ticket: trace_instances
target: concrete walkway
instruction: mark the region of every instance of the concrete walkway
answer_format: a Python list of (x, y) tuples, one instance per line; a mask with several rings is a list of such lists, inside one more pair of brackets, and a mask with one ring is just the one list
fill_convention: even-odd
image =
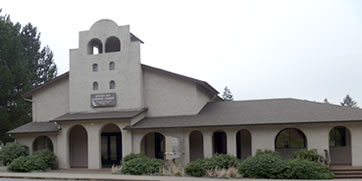
[[(250, 180), (255, 181), (255, 180), (260, 181), (270, 181), (270, 179), (224, 179), (206, 178), (184, 177), (179, 177), (157, 176), (141, 176), (121, 175), (111, 174), (109, 170), (87, 170), (89, 169), (83, 170), (79, 169), (73, 170), (58, 170), (46, 172), (19, 173), (11, 172), (0, 172), (0, 178), (16, 178), (39, 179), (44, 179), (67, 180), (80, 180), (111, 181), (115, 180), (126, 181), (225, 181), (229, 180), (238, 181), (238, 180), (242, 181), (246, 181)], [(338, 181), (346, 181), (351, 179), (338, 179)], [(362, 179), (352, 179), (357, 181), (362, 181)], [(285, 179), (280, 181), (286, 181)]]

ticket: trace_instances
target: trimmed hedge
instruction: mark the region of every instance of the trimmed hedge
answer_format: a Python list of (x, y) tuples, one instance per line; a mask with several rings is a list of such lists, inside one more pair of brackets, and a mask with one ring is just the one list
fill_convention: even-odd
[(333, 174), (326, 165), (323, 165), (314, 161), (305, 160), (299, 159), (295, 159), (293, 160), (289, 160), (287, 166), (288, 166), (286, 170), (283, 175), (283, 178), (288, 179), (331, 179), (333, 178)]
[(32, 154), (32, 156), (38, 157), (46, 163), (48, 168), (54, 169), (57, 168), (57, 159), (55, 154), (51, 151), (47, 149), (42, 149), (44, 150), (37, 151)]
[(39, 156), (37, 155), (31, 155), (29, 156), (22, 156), (12, 161), (8, 168), (10, 171), (19, 172), (24, 172), (37, 171), (46, 170), (48, 167), (47, 163)]
[(238, 168), (238, 172), (244, 177), (259, 178), (266, 178), (279, 179), (285, 177), (281, 174), (287, 169), (287, 162), (280, 157), (279, 155), (274, 152), (259, 152), (259, 153), (252, 157), (250, 157), (245, 160), (240, 164)]
[(29, 155), (29, 150), (27, 146), (14, 143), (7, 143), (0, 151), (0, 161), (4, 166), (8, 166), (11, 162), (17, 158), (22, 157), (20, 156), (25, 156)]
[(268, 151), (266, 152), (258, 152), (258, 154), (245, 160), (239, 165), (238, 170), (240, 174), (244, 177), (257, 178), (285, 179), (332, 179), (333, 175), (331, 171), (324, 165), (317, 162), (304, 159), (284, 160), (278, 154)]
[(207, 170), (212, 170), (217, 168), (221, 169), (225, 168), (226, 169), (233, 167), (238, 167), (236, 166), (240, 163), (239, 162), (236, 157), (230, 155), (224, 154), (216, 154), (209, 158), (193, 161), (186, 165), (185, 169), (185, 173), (191, 176), (200, 177), (205, 176)]
[(124, 162), (122, 168), (122, 172), (123, 174), (140, 175), (145, 175), (159, 173), (162, 165), (162, 161), (158, 159), (153, 159), (146, 157), (138, 157), (140, 158), (131, 159), (127, 161)]
[(128, 155), (123, 158), (122, 159), (123, 164), (125, 162), (127, 162), (134, 159), (141, 158), (145, 158), (146, 156), (145, 155), (141, 153), (137, 154), (132, 153)]
[(205, 161), (203, 160), (195, 160), (197, 161), (190, 162), (190, 163), (186, 165), (185, 169), (185, 173), (191, 176), (197, 177), (201, 177), (205, 175), (206, 173), (205, 165)]

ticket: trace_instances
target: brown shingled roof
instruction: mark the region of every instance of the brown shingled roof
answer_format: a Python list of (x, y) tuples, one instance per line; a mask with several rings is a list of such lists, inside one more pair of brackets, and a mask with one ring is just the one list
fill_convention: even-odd
[(128, 119), (133, 118), (138, 115), (148, 110), (145, 107), (144, 109), (138, 110), (115, 111), (107, 112), (91, 112), (93, 113), (88, 112), (68, 113), (65, 114), (59, 117), (52, 120), (50, 121), (65, 121), (94, 120), (99, 120), (118, 119)]
[(234, 101), (210, 102), (202, 109), (198, 115), (192, 116), (177, 116), (169, 117), (145, 118), (128, 129), (165, 128), (201, 127), (216, 126), (256, 125), (285, 124), (308, 123), (344, 122), (351, 122), (362, 121), (362, 109), (346, 107), (323, 103), (318, 103), (309, 101), (293, 99), (271, 99), (267, 100)]
[[(207, 82), (196, 79), (182, 75), (171, 72), (161, 69), (157, 68), (147, 65), (141, 64), (142, 68), (145, 69), (152, 71), (157, 71), (157, 72), (165, 74), (169, 76), (175, 76), (173, 77), (184, 79), (184, 80), (193, 82), (209, 91), (210, 91), (214, 94), (218, 94), (219, 92), (209, 84)], [(22, 95), (25, 98), (29, 98), (31, 97), (33, 93), (57, 82), (60, 80), (62, 80), (69, 77), (69, 72), (67, 72), (63, 74), (56, 77), (55, 79), (48, 81), (41, 85), (34, 88), (27, 92)]]
[(12, 130), (6, 133), (12, 134), (27, 133), (37, 133), (52, 132), (56, 132), (60, 130), (60, 127), (56, 124), (52, 122), (31, 122), (26, 124)]

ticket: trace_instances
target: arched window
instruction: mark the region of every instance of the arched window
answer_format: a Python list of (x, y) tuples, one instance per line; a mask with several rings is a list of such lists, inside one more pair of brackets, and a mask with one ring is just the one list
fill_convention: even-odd
[(112, 60), (109, 64), (109, 70), (114, 70), (115, 68), (115, 64)]
[(280, 131), (276, 138), (275, 145), (276, 149), (295, 148), (299, 149), (302, 148), (306, 148), (306, 140), (305, 136), (303, 132), (297, 129), (293, 128), (288, 128), (281, 131)]
[(120, 41), (117, 37), (113, 36), (109, 37), (106, 41), (105, 50), (106, 54), (108, 52), (115, 52), (120, 51), (121, 46)]
[(337, 126), (332, 129), (329, 134), (329, 143), (330, 147), (341, 147), (346, 146), (346, 128), (342, 126)]
[(93, 82), (93, 90), (98, 90), (98, 84), (95, 80), (95, 82)]
[(113, 81), (110, 81), (110, 89), (115, 89), (115, 81), (111, 80)]
[(103, 50), (103, 46), (101, 41), (98, 39), (93, 39), (89, 41), (87, 48), (89, 50), (87, 50), (89, 55), (92, 55), (101, 54)]
[(40, 136), (36, 138), (33, 143), (33, 152), (38, 151), (44, 149), (48, 149), (49, 151), (53, 151), (53, 144), (49, 137), (45, 136)]
[(92, 67), (92, 71), (94, 72), (98, 72), (98, 64), (93, 64)]

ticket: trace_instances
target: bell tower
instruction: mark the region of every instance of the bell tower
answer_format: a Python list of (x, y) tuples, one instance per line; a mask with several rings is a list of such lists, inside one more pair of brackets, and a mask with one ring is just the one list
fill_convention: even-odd
[(114, 22), (110, 20), (101, 20), (92, 25), (89, 31), (83, 31), (79, 33), (79, 48), (70, 50), (70, 112), (89, 112), (129, 110), (140, 109), (144, 107), (142, 80), (142, 72), (140, 60), (140, 44), (143, 42), (130, 33), (130, 28), (128, 25), (124, 26), (119, 26)]

